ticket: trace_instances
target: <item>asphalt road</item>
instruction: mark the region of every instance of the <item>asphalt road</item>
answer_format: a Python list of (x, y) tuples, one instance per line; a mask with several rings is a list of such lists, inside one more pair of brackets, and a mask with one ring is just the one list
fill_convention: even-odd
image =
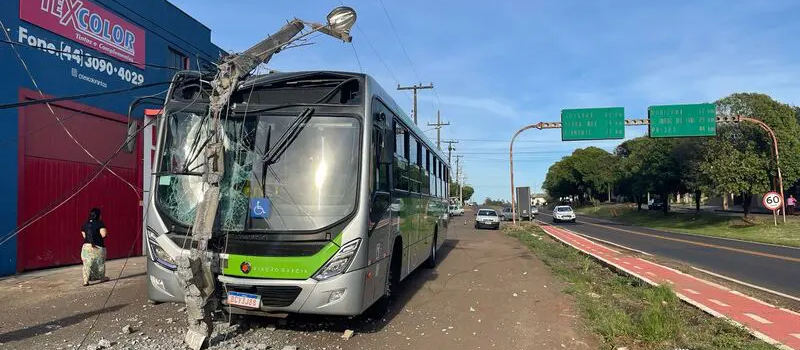
[[(440, 262), (436, 269), (419, 269), (402, 282), (392, 311), (382, 320), (355, 318), (290, 315), (286, 320), (251, 317), (239, 319), (231, 327), (225, 322), (217, 322), (211, 350), (282, 349), (288, 345), (297, 346), (298, 350), (377, 349), (597, 349), (599, 343), (579, 322), (573, 299), (562, 291), (566, 286), (554, 278), (547, 267), (515, 239), (493, 230), (474, 230), (473, 217), (469, 212), (463, 217), (455, 217), (451, 222), (453, 230), (439, 254)], [(82, 350), (104, 338), (115, 344), (111, 349), (171, 350), (180, 348), (186, 325), (185, 311), (180, 304), (149, 305), (146, 300), (144, 258), (138, 257), (130, 260), (106, 308), (101, 306), (116, 281), (80, 287), (80, 266), (32, 272), (0, 280), (0, 349), (37, 349), (74, 350), (88, 329), (92, 329)], [(118, 276), (123, 260), (115, 260), (106, 264), (109, 276)], [(348, 340), (340, 338), (348, 328), (356, 333)], [(131, 335), (121, 332), (126, 325), (133, 328)]]
[[(800, 298), (800, 249), (693, 235), (675, 233), (612, 222), (605, 220), (579, 216), (576, 223), (553, 224), (572, 231), (625, 246), (661, 257), (672, 259), (706, 270), (745, 282)], [(539, 219), (548, 222), (552, 222), (552, 215), (541, 211)]]

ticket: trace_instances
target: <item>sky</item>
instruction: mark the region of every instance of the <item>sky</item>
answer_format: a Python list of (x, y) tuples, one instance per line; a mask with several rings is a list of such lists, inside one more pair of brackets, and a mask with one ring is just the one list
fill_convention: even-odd
[[(460, 155), (466, 182), (475, 188), (473, 199), (481, 203), (485, 197), (510, 199), (508, 151), (510, 138), (521, 127), (543, 121), (558, 121), (563, 108), (624, 107), (626, 118), (644, 118), (649, 105), (711, 102), (735, 92), (762, 92), (784, 103), (800, 105), (800, 47), (798, 43), (800, 3), (792, 0), (748, 1), (702, 0), (651, 1), (611, 0), (558, 1), (368, 0), (357, 1), (319, 0), (226, 1), (198, 0), (169, 0), (212, 29), (212, 41), (224, 49), (240, 53), (295, 17), (323, 23), (329, 10), (344, 3), (358, 11), (357, 27), (352, 30), (352, 45), (324, 36), (312, 36), (312, 45), (291, 49), (274, 56), (268, 67), (279, 71), (310, 70), (362, 71), (373, 76), (410, 115), (412, 102), (410, 92), (394, 90), (398, 84), (433, 83), (435, 90), (419, 90), (419, 125), (434, 142), (437, 134), (427, 123), (435, 122), (437, 109), (441, 111), (442, 120), (451, 124), (442, 128), (442, 139), (459, 141), (453, 154)], [(539, 191), (549, 166), (578, 148), (596, 146), (611, 151), (622, 140), (562, 142), (559, 130), (527, 130), (518, 137), (514, 149), (515, 184)], [(642, 127), (627, 127), (626, 139), (642, 136), (647, 130)]]

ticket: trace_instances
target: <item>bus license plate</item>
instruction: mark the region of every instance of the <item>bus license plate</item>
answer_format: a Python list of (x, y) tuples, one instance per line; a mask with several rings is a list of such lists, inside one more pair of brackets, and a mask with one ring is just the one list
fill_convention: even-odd
[(232, 291), (228, 293), (227, 301), (229, 305), (233, 305), (243, 307), (256, 309), (260, 308), (260, 301), (261, 295), (237, 292)]

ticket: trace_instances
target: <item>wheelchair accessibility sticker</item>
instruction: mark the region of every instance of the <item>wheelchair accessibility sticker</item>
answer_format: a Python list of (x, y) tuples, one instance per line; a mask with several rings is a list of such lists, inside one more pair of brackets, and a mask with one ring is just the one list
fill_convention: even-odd
[(271, 203), (268, 198), (251, 198), (250, 201), (250, 218), (261, 218), (265, 219), (269, 218), (270, 213), (271, 209)]

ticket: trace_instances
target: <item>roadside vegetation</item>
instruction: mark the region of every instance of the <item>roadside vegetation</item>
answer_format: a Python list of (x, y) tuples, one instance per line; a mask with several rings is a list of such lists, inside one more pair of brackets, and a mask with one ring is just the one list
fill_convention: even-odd
[(575, 209), (580, 213), (594, 217), (607, 219), (629, 224), (668, 231), (701, 235), (737, 239), (755, 242), (767, 243), (788, 246), (800, 247), (800, 218), (789, 217), (786, 224), (781, 223), (776, 227), (771, 216), (766, 215), (758, 216), (751, 216), (746, 219), (736, 216), (722, 215), (711, 213), (684, 213), (670, 212), (667, 216), (658, 211), (639, 211), (630, 205), (622, 204), (609, 205), (588, 206)]
[[(640, 137), (622, 142), (612, 152), (596, 147), (580, 149), (552, 165), (548, 171), (543, 186), (550, 196), (584, 204), (606, 201), (618, 195), (642, 208), (649, 192), (661, 200), (664, 214), (668, 212), (670, 198), (675, 194), (692, 193), (698, 210), (702, 196), (713, 197), (734, 194), (741, 203), (745, 218), (749, 216), (752, 197), (776, 189), (777, 167), (774, 160), (772, 138), (756, 124), (744, 122), (717, 124), (717, 137), (658, 138)], [(737, 93), (716, 101), (717, 116), (743, 116), (756, 119), (770, 126), (778, 140), (781, 170), (786, 197), (791, 193), (798, 194), (797, 184), (800, 179), (800, 108), (776, 101), (767, 95), (754, 93)]]
[(654, 287), (644, 284), (633, 278), (616, 274), (585, 255), (552, 239), (535, 225), (524, 225), (519, 228), (504, 227), (504, 233), (520, 240), (548, 266), (556, 276), (568, 284), (566, 292), (575, 297), (583, 323), (601, 337), (606, 346), (613, 349), (625, 347), (631, 350), (680, 349), (740, 349), (744, 350), (775, 349), (772, 346), (753, 337), (744, 330), (708, 315), (680, 301), (673, 291), (666, 287)]

